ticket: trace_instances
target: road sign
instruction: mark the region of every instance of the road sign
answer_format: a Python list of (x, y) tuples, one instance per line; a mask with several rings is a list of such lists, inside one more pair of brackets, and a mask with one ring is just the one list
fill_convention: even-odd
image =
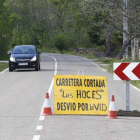
[(96, 76), (76, 75), (54, 75), (54, 102), (55, 114), (86, 114), (107, 115), (108, 113), (108, 101), (107, 88), (107, 84), (106, 77)]
[(126, 80), (126, 111), (130, 111), (130, 91), (129, 84), (129, 80), (140, 80), (140, 63), (136, 62), (132, 62), (134, 63), (115, 63), (113, 64), (114, 70), (114, 80)]
[(140, 80), (140, 63), (135, 62), (133, 63), (114, 63), (113, 67), (114, 65), (114, 80)]

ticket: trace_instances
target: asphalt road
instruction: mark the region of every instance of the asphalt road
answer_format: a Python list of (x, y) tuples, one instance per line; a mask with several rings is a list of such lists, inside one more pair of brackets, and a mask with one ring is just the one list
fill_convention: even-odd
[[(42, 61), (41, 64), (41, 71), (28, 70), (24, 71), (15, 71), (11, 72), (7, 71), (1, 74), (0, 75), (0, 140), (86, 140), (139, 140), (140, 138), (140, 119), (137, 117), (119, 117), (119, 119), (111, 120), (113, 119), (106, 119), (106, 116), (99, 116), (77, 115), (61, 115), (47, 116), (46, 115), (44, 119), (40, 119), (40, 115), (44, 101), (45, 97), (45, 93), (49, 91), (52, 110), (54, 113), (54, 96), (53, 89), (50, 85), (54, 74), (62, 75), (66, 75), (77, 74), (79, 70), (83, 70), (84, 75), (105, 76), (107, 77), (108, 97), (110, 101), (110, 99), (112, 94), (115, 95), (115, 102), (117, 110), (126, 108), (125, 98), (125, 82), (121, 81), (114, 81), (113, 76), (109, 73), (103, 70), (96, 65), (91, 61), (84, 58), (74, 56), (57, 54), (49, 54), (43, 53), (41, 56)], [(130, 86), (131, 102), (131, 110), (140, 110), (140, 91)]]

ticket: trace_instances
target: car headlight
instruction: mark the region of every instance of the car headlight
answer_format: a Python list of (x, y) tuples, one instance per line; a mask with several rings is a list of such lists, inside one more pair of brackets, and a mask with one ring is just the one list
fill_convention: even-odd
[(11, 62), (15, 62), (15, 58), (11, 56), (10, 59)]
[(37, 57), (35, 56), (30, 60), (32, 61), (36, 61), (37, 59)]

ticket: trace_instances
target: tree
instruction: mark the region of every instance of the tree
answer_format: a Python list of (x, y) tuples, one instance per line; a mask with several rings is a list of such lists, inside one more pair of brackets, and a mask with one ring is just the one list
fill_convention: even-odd
[[(86, 11), (90, 14), (99, 18), (99, 25), (100, 27), (104, 26), (104, 29), (108, 32), (104, 35), (106, 35), (106, 40), (108, 40), (111, 32), (113, 31), (111, 30), (117, 30), (127, 35), (127, 39), (122, 46), (118, 55), (119, 58), (122, 59), (126, 48), (130, 42), (134, 37), (139, 37), (140, 25), (140, 4), (138, 0), (134, 0), (128, 1), (128, 6), (126, 12), (124, 9), (124, 4), (122, 0), (96, 0), (92, 1), (85, 1), (87, 8), (87, 9), (91, 9)], [(128, 32), (124, 30), (123, 29), (123, 17), (126, 17), (128, 22), (129, 29)], [(103, 18), (99, 15), (103, 14), (104, 15)], [(107, 49), (109, 48), (108, 46)]]
[(1, 0), (0, 3), (0, 59), (4, 59), (7, 55), (6, 53), (8, 49), (8, 45), (10, 36), (10, 24), (9, 15), (8, 8), (5, 3), (5, 0)]

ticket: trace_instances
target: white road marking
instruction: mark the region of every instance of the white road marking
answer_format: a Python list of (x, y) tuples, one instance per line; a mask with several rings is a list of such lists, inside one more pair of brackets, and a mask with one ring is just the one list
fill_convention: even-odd
[(98, 65), (92, 61), (90, 60), (92, 63), (102, 70), (106, 72), (108, 71), (102, 68)]
[[(45, 119), (45, 116), (41, 116), (41, 114), (42, 114), (45, 103), (45, 99), (44, 101), (40, 115), (39, 120), (42, 121)], [(52, 91), (54, 79), (52, 78), (51, 84), (48, 90), (48, 91), (50, 97)], [(54, 75), (58, 74), (57, 73), (57, 62), (56, 58), (55, 58), (51, 56), (47, 56), (53, 58), (55, 61), (55, 68)], [(40, 139), (40, 135), (34, 135), (33, 140), (39, 140)], [(43, 126), (37, 126), (36, 130), (42, 130)], [(45, 56), (46, 56), (46, 55), (45, 54)]]
[(43, 126), (37, 126), (36, 130), (42, 130)]
[(98, 65), (92, 61), (86, 58), (82, 57), (83, 58), (89, 61), (95, 65), (102, 70), (106, 72), (108, 71), (102, 68)]
[(8, 70), (10, 69), (8, 68), (6, 69), (1, 72), (0, 71), (0, 75), (7, 71)]
[[(107, 70), (102, 68), (98, 65), (92, 61), (84, 57), (72, 55), (69, 56), (72, 56), (82, 58), (89, 61), (95, 65), (102, 70), (106, 72), (107, 72)], [(68, 55), (66, 54), (60, 54), (63, 55)]]
[(39, 140), (40, 139), (40, 135), (34, 135), (33, 140)]
[(136, 87), (131, 84), (129, 85), (131, 86), (135, 89), (140, 92), (140, 89)]
[(39, 121), (41, 121), (45, 119), (45, 116), (41, 116), (42, 112), (42, 110), (39, 118)]
[[(53, 77), (50, 85), (50, 86), (48, 90), (49, 96), (50, 97), (52, 90), (54, 81)], [(45, 103), (45, 99), (44, 101), (40, 115), (39, 120), (41, 121), (45, 119), (45, 116), (41, 116), (41, 114), (42, 114)], [(55, 68), (54, 75), (58, 74), (57, 73), (57, 62), (56, 58), (55, 58), (51, 56), (47, 56), (53, 58), (55, 61)], [(46, 56), (46, 55), (45, 54), (45, 56)]]

